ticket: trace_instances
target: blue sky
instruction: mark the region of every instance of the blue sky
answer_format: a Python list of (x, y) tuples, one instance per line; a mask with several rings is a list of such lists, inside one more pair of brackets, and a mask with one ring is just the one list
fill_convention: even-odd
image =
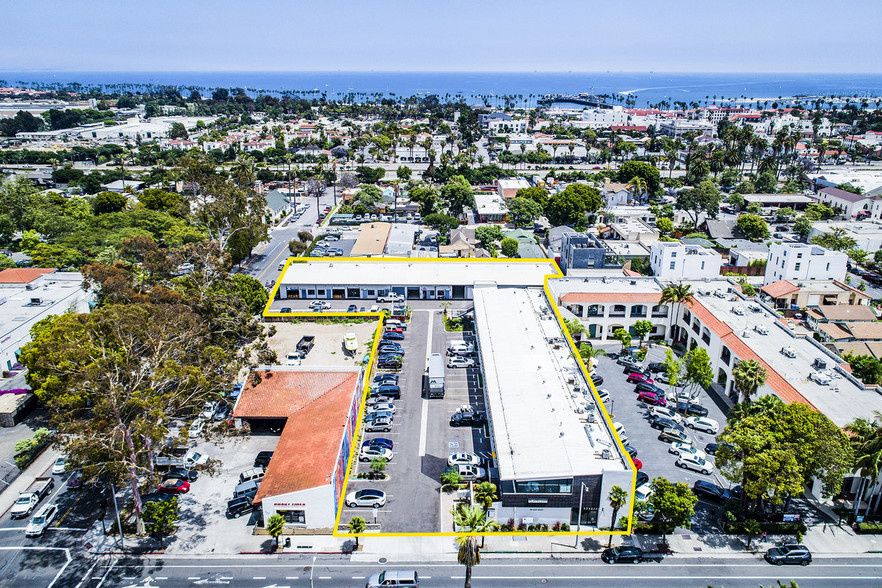
[(43, 70), (110, 71), (128, 70), (307, 71), (535, 71), (820, 72), (882, 72), (876, 37), (882, 16), (878, 0), (859, 0), (782, 2), (777, 0), (726, 2), (715, 0), (604, 0), (506, 0), (315, 0), (307, 1), (229, 0), (69, 1), (30, 0), (4, 3), (0, 28), (0, 70)]

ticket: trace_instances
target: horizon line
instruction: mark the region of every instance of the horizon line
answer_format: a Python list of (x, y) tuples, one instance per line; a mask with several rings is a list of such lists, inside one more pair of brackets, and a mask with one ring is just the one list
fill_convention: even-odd
[(581, 75), (585, 74), (598, 75), (633, 74), (682, 74), (705, 75), (723, 74), (732, 75), (859, 75), (882, 76), (882, 71), (875, 72), (809, 71), (749, 71), (745, 70), (721, 71), (706, 70), (700, 71), (650, 70), (497, 70), (428, 69), (424, 70), (394, 70), (372, 69), (368, 70), (326, 69), (302, 69), (294, 70), (278, 69), (256, 70), (222, 69), (62, 69), (0, 69), (1, 73), (239, 73), (354, 73), (359, 74), (372, 73), (383, 74), (398, 73), (402, 74), (443, 73), (484, 74), (564, 74)]

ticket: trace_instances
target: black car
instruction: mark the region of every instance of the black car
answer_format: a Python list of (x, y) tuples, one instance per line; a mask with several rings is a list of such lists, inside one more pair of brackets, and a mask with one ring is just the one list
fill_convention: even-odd
[(399, 399), (400, 397), (400, 389), (398, 385), (391, 385), (385, 384), (377, 386), (371, 390), (370, 395), (372, 397), (384, 396), (392, 398)]
[(667, 368), (666, 364), (658, 362), (653, 362), (648, 365), (647, 368), (651, 373), (663, 373), (667, 372)]
[(476, 413), (455, 413), (450, 419), (450, 426), (482, 426), (485, 422), (485, 418), (482, 414)]
[(617, 356), (616, 362), (620, 365), (637, 368), (641, 366), (641, 362), (631, 356), (627, 354)]
[(353, 304), (352, 304), (348, 306), (347, 311), (348, 312), (358, 312), (358, 309), (357, 305)]
[(386, 331), (383, 336), (383, 340), (401, 340), (405, 339), (404, 333), (399, 333), (392, 331)]
[(669, 428), (685, 432), (685, 427), (682, 425), (666, 417), (655, 416), (650, 419), (650, 426), (655, 429), (662, 430)]
[(638, 488), (649, 481), (649, 475), (641, 471), (638, 471), (636, 477), (636, 483), (635, 487)]
[(695, 481), (691, 491), (697, 496), (712, 501), (721, 503), (730, 499), (730, 495), (727, 490), (715, 484), (703, 480)]
[(226, 514), (228, 518), (235, 518), (247, 513), (254, 511), (253, 498), (254, 497), (244, 496), (228, 500)]
[(183, 479), (192, 482), (198, 479), (198, 471), (181, 467), (171, 467), (164, 475), (169, 478), (174, 478)]
[(391, 355), (404, 356), (405, 352), (399, 347), (393, 347), (385, 344), (381, 344), (378, 348), (379, 355)]
[(620, 546), (606, 549), (602, 552), (601, 559), (606, 563), (639, 563), (643, 561), (646, 553), (640, 548), (633, 546)]
[(638, 453), (637, 449), (632, 446), (627, 444), (623, 444), (623, 447), (628, 454), (629, 454), (632, 459), (636, 457)]
[(629, 374), (634, 374), (634, 373), (643, 375), (649, 377), (653, 376), (649, 370), (638, 365), (633, 367), (626, 366), (622, 373)]
[(402, 367), (402, 361), (397, 357), (382, 357), (378, 360), (377, 367), (380, 369), (386, 369), (397, 370)]
[(662, 389), (652, 384), (650, 384), (643, 382), (641, 382), (636, 384), (634, 391), (635, 393), (646, 392), (652, 392), (660, 396), (664, 397), (666, 393)]
[(699, 416), (703, 417), (708, 415), (708, 410), (704, 407), (700, 405), (691, 403), (678, 403), (676, 408), (677, 412), (690, 416)]
[(770, 563), (775, 565), (792, 564), (808, 565), (812, 560), (811, 552), (804, 545), (796, 544), (787, 544), (769, 549), (764, 556), (765, 560)]
[(604, 380), (603, 377), (597, 374), (595, 374), (591, 376), (592, 383), (593, 383), (595, 387), (602, 385)]
[(260, 451), (257, 455), (254, 461), (253, 468), (262, 467), (266, 468), (269, 464), (270, 461), (273, 456), (274, 452), (272, 451)]
[(290, 313), (292, 312), (292, 308), (290, 307), (282, 307), (281, 309), (281, 313)]
[(399, 378), (398, 374), (379, 374), (374, 377), (373, 381), (375, 385), (388, 384), (398, 384)]
[(740, 451), (738, 451), (736, 447), (730, 444), (726, 444), (708, 443), (704, 449), (706, 454), (711, 455), (716, 455), (720, 450), (724, 448), (734, 453), (737, 458), (742, 458), (743, 456)]

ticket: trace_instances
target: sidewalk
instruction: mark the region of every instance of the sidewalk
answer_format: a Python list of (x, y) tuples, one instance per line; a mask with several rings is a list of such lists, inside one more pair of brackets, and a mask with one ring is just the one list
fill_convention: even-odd
[(52, 466), (60, 454), (50, 446), (24, 471), (7, 487), (0, 494), (0, 514), (5, 514), (13, 505), (17, 499), (20, 492), (25, 490), (34, 480), (36, 477), (43, 476)]

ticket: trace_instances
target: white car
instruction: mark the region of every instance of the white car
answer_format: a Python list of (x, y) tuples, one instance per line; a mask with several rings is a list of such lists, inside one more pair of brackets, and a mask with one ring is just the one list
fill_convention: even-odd
[(367, 407), (367, 414), (384, 411), (395, 413), (395, 405), (390, 402), (377, 402)]
[(652, 494), (651, 484), (648, 482), (635, 489), (635, 496), (636, 500), (642, 501), (646, 501)]
[(201, 416), (192, 422), (188, 428), (188, 437), (193, 438), (198, 437), (203, 431), (205, 425), (205, 421)]
[(346, 350), (354, 353), (356, 350), (357, 352), (358, 344), (357, 338), (355, 333), (350, 332), (344, 335), (344, 346)]
[(376, 300), (378, 302), (393, 302), (391, 303), (399, 302), (403, 302), (404, 298), (402, 295), (392, 292), (386, 294), (378, 296)]
[(610, 396), (609, 392), (605, 389), (599, 389), (597, 392), (599, 398), (601, 402), (605, 403), (609, 401), (610, 400)]
[(690, 455), (704, 459), (706, 456), (705, 452), (694, 447), (691, 443), (675, 442), (669, 448), (669, 452), (675, 455), (681, 456), (686, 455)]
[(620, 438), (624, 436), (626, 431), (625, 427), (622, 423), (618, 422), (615, 422), (612, 424)]
[(457, 356), (448, 356), (447, 359), (447, 368), (465, 368), (474, 367), (475, 363), (473, 359), (465, 357)]
[(339, 241), (340, 237), (336, 235), (332, 234), (326, 234), (323, 240), (328, 242)]
[(365, 489), (350, 493), (346, 496), (345, 503), (347, 507), (369, 507), (378, 508), (386, 505), (386, 496), (384, 491), (373, 489)]
[(677, 466), (685, 469), (689, 469), (700, 472), (706, 475), (712, 474), (714, 470), (714, 466), (709, 462), (706, 459), (689, 454), (685, 454), (678, 457), (676, 464)]
[(374, 459), (383, 459), (390, 462), (393, 457), (393, 452), (387, 448), (378, 446), (368, 446), (366, 447), (362, 447), (359, 456), (360, 461), (364, 462), (368, 462)]
[(686, 417), (684, 425), (695, 430), (703, 431), (710, 434), (716, 434), (719, 429), (719, 424), (716, 420), (705, 417), (694, 416), (696, 417)]
[(486, 477), (486, 473), (483, 468), (466, 464), (459, 464), (455, 466), (462, 480), (467, 481), (472, 481), (484, 479)]
[(449, 467), (454, 467), (458, 465), (469, 465), (476, 466), (480, 465), (481, 461), (480, 457), (473, 453), (465, 452), (458, 452), (450, 455), (447, 462)]
[(66, 457), (58, 457), (55, 462), (52, 469), (52, 474), (58, 475), (62, 474), (66, 471), (67, 467), (67, 461)]
[(669, 408), (656, 406), (652, 407), (650, 411), (653, 416), (659, 416), (657, 417), (667, 418), (677, 423), (681, 422), (683, 418), (680, 414)]
[(54, 504), (48, 504), (39, 510), (30, 523), (26, 528), (25, 533), (26, 537), (36, 537), (42, 535), (44, 532), (55, 519), (58, 513), (58, 507)]
[(286, 366), (297, 366), (301, 365), (302, 360), (301, 360), (299, 352), (293, 352), (287, 354), (286, 359)]
[(199, 417), (206, 420), (211, 419), (217, 409), (218, 401), (207, 401), (204, 405), (200, 413)]
[(331, 304), (323, 300), (314, 300), (309, 303), (309, 307), (315, 309), (315, 308), (326, 309), (331, 309)]

